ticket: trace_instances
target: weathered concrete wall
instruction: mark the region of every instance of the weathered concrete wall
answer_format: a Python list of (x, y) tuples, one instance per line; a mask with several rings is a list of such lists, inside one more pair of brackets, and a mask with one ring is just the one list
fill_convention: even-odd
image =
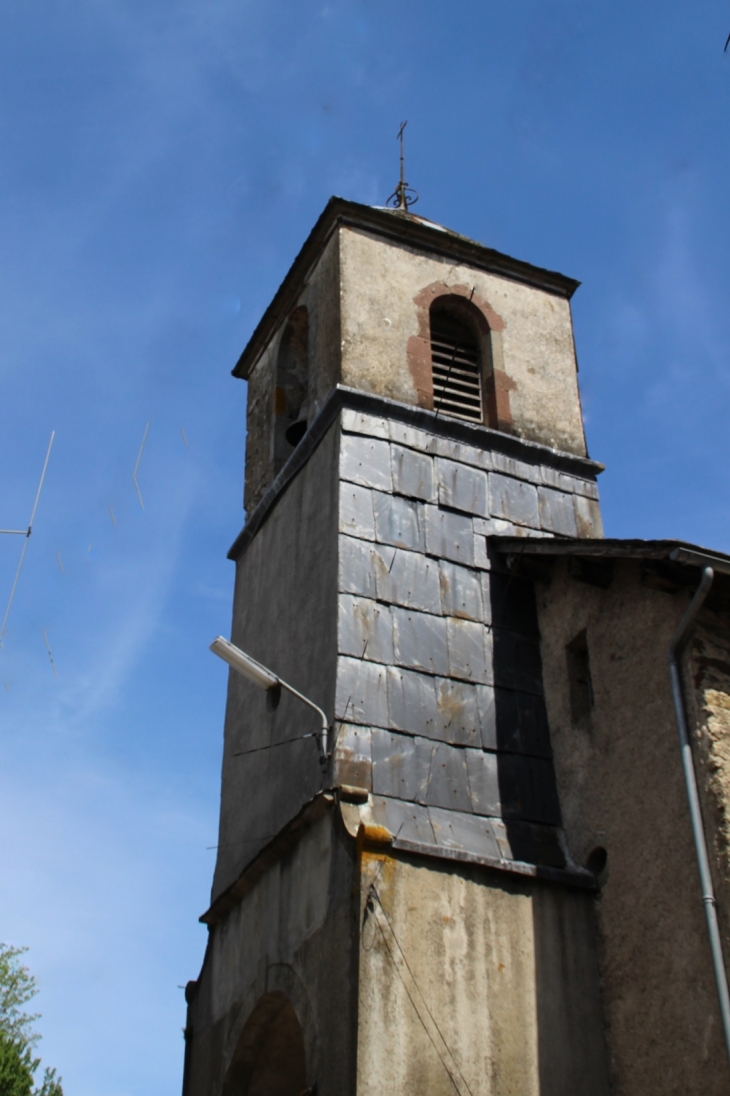
[(230, 1086), (235, 1057), (240, 1059), (243, 1033), (258, 1003), (268, 995), (281, 993), (291, 1002), (303, 1032), (307, 1087), (317, 1084), (318, 1096), (344, 1096), (355, 1091), (355, 1067), (357, 996), (357, 898), (354, 843), (343, 832), (330, 812), (314, 826), (287, 855), (272, 866), (254, 888), (229, 914), (225, 921), (212, 929), (206, 959), (190, 1005), (188, 1019), (188, 1072), (185, 1096), (235, 1096), (247, 1087), (223, 1086), (226, 1076)]
[(426, 334), (423, 323), (430, 299), (427, 291), (455, 291), (467, 296), (473, 288), (495, 336), (494, 367), (504, 374), (501, 383), (508, 392), (513, 432), (522, 437), (579, 455), (586, 453), (578, 388), (570, 306), (566, 300), (540, 290), (441, 258), (415, 252), (409, 247), (350, 228), (340, 229), (342, 383), (407, 403), (419, 404), (419, 384), (413, 361)]
[[(686, 591), (672, 596), (641, 583), (639, 563), (617, 563), (612, 584), (605, 590), (569, 578), (567, 562), (557, 564), (552, 582), (538, 596), (546, 697), (564, 826), (571, 853), (583, 864), (594, 849), (603, 847), (609, 854), (597, 908), (600, 937), (602, 988), (616, 1091), (623, 1096), (699, 1093), (708, 1096), (727, 1092), (730, 1079), (722, 1039), (669, 686), (666, 655), (670, 638), (688, 601)], [(589, 718), (573, 724), (565, 647), (585, 628), (594, 698)], [(706, 732), (728, 748), (717, 712), (725, 706), (714, 701), (714, 712), (707, 717)], [(717, 775), (696, 751), (700, 785), (705, 789)], [(720, 895), (726, 891), (726, 867), (715, 858)]]
[(363, 856), (361, 883), (362, 923), (358, 1049), (358, 1096), (469, 1096), (607, 1096), (609, 1090), (602, 1027), (590, 896), (564, 888), (520, 881), (482, 869), (390, 856), (376, 852)]
[[(330, 713), (334, 703), (337, 639), (337, 612), (338, 430), (333, 426), (305, 466), (278, 499), (255, 538), (237, 564), (231, 640)], [(267, 695), (236, 672), (230, 672), (225, 725), (218, 854), (213, 889), (215, 897), (234, 880), (242, 869), (320, 787), (322, 779), (314, 739), (292, 742), (273, 749), (259, 749), (319, 728), (316, 715), (285, 692), (274, 709)], [(241, 757), (238, 752), (256, 750)]]

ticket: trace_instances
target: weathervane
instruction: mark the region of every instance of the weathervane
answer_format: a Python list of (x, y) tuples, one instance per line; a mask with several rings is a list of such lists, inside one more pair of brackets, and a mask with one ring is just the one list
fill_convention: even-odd
[(401, 123), (397, 137), (400, 143), (400, 180), (393, 194), (388, 199), (386, 203), (403, 212), (408, 212), (409, 207), (416, 203), (419, 197), (417, 191), (409, 187), (404, 176), (404, 130), (407, 124), (407, 120)]

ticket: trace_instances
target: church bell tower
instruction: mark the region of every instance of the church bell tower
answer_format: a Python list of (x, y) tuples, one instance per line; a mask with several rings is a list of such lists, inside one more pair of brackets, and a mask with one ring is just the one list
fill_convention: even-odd
[(586, 456), (569, 301), (577, 282), (496, 252), (407, 211), (372, 208), (334, 198), (324, 210), (233, 371), (248, 383), (244, 526), (229, 553), (236, 569), (231, 641), (322, 709), (330, 725), (325, 766), (319, 763), (316, 714), (285, 690), (262, 690), (237, 673), (230, 673), (224, 736), (219, 842), (210, 906), (202, 918), (210, 934), (201, 974), (188, 985), (184, 1096), (603, 1096), (609, 1092), (593, 920), (594, 876), (574, 863), (563, 832), (544, 695), (536, 603), (528, 566), (512, 569), (499, 539), (601, 537), (596, 478), (602, 467)]

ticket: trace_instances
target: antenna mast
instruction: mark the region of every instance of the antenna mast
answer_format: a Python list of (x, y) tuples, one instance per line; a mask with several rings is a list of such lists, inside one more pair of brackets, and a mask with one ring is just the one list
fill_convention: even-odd
[(397, 136), (400, 143), (400, 180), (394, 192), (387, 200), (387, 204), (403, 212), (408, 212), (409, 208), (418, 201), (419, 194), (405, 182), (404, 159), (404, 131), (407, 124), (407, 120), (401, 123)]

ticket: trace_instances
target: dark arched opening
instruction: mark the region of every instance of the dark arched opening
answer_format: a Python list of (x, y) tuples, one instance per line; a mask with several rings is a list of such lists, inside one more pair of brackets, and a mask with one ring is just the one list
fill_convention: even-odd
[(430, 333), (433, 393), (433, 407), (435, 412), (477, 423), (484, 423), (484, 402), (483, 387), (484, 361), (488, 347), (489, 330), (483, 317), (467, 300), (455, 295), (436, 298), (430, 309)]
[(246, 1022), (224, 1080), (223, 1096), (302, 1096), (307, 1088), (305, 1050), (303, 1032), (292, 1003), (284, 993), (272, 992), (260, 998)]
[(277, 359), (274, 399), (274, 472), (278, 472), (307, 430), (308, 365), (308, 342), (309, 330), (308, 311), (306, 306), (299, 306), (292, 312), (284, 329), (279, 347)]

